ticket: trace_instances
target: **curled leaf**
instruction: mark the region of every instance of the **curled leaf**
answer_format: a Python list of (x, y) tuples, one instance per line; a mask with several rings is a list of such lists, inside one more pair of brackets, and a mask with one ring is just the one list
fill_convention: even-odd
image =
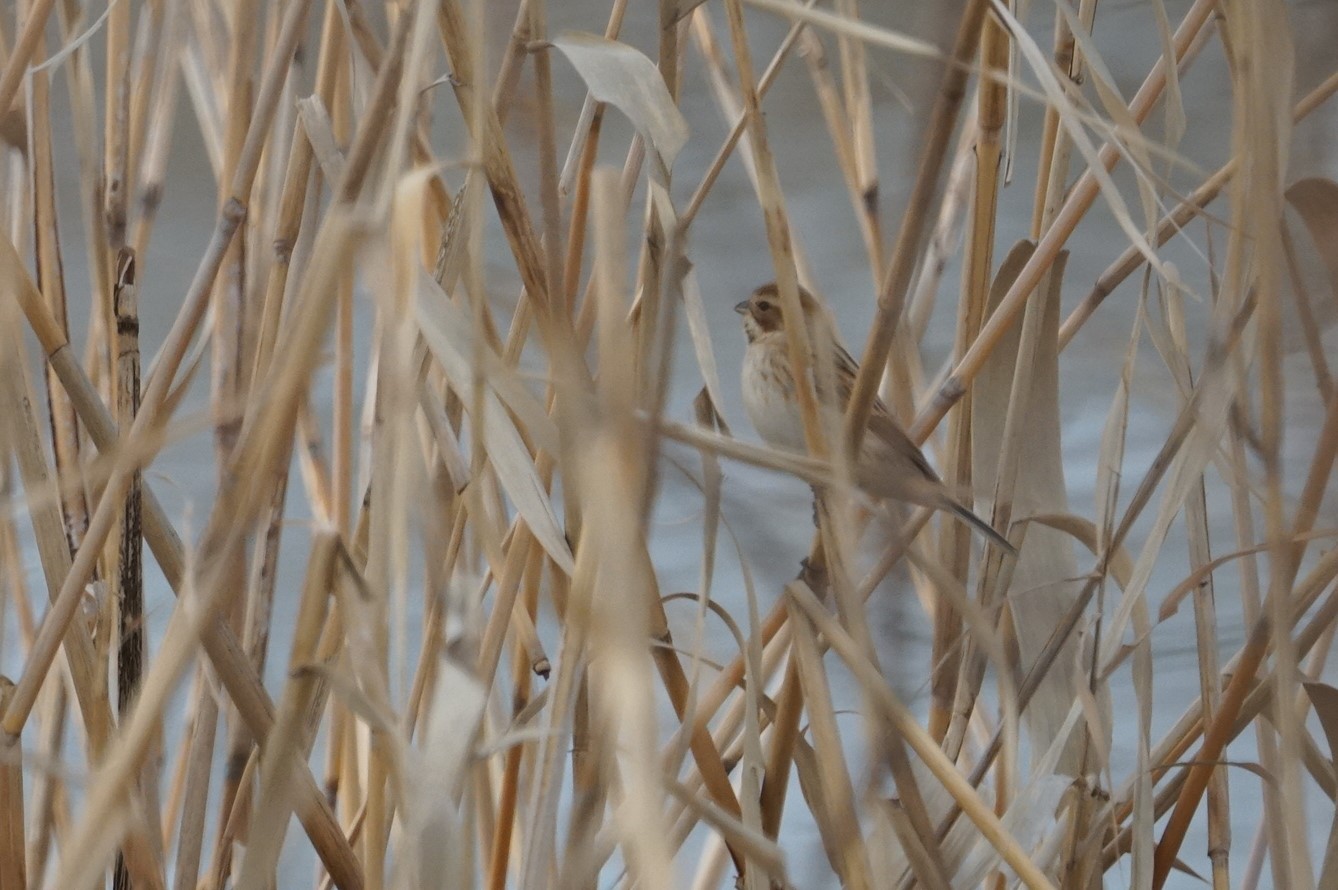
[(660, 72), (649, 58), (631, 46), (585, 32), (565, 32), (552, 41), (553, 46), (566, 56), (586, 84), (595, 99), (618, 108), (659, 155), (668, 168), (687, 140), (689, 133), (688, 125), (666, 88)]
[(1338, 755), (1338, 688), (1319, 682), (1302, 682), (1305, 690), (1314, 708), (1329, 745), (1331, 759)]
[(1322, 329), (1328, 327), (1338, 315), (1338, 261), (1338, 183), (1328, 179), (1315, 177), (1298, 180), (1285, 191), (1286, 198), (1303, 222), (1315, 249), (1313, 256), (1317, 256), (1326, 276), (1330, 291), (1327, 299), (1319, 298), (1311, 309), (1315, 316), (1314, 321)]

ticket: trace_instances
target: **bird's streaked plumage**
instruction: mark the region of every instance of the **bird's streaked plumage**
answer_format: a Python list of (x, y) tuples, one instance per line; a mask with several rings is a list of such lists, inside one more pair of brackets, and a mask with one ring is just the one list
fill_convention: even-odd
[[(733, 307), (742, 317), (748, 344), (742, 371), (742, 386), (745, 408), (758, 434), (771, 446), (788, 451), (806, 451), (804, 428), (788, 351), (783, 310), (777, 286), (773, 283), (757, 288), (749, 298)], [(881, 400), (875, 398), (854, 470), (855, 483), (868, 494), (950, 511), (1011, 552), (1013, 548), (1002, 536), (950, 494), (922, 453)], [(820, 304), (809, 292), (800, 287), (799, 294), (809, 341), (814, 378), (820, 403), (827, 409), (844, 414), (860, 367), (836, 339), (834, 327)]]

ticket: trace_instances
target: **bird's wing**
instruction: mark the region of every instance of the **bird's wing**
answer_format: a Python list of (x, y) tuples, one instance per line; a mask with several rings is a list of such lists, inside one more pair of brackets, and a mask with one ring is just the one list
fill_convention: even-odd
[[(939, 477), (922, 452), (897, 421), (881, 398), (875, 396), (868, 422), (866, 434), (874, 436), (885, 444), (895, 453), (902, 456), (930, 480), (939, 481)], [(843, 410), (848, 407), (859, 367), (850, 353), (838, 344), (833, 344), (833, 355), (836, 386)]]
[(920, 449), (893, 416), (882, 401), (878, 400), (871, 411), (866, 435), (874, 436), (884, 443), (894, 452), (902, 456), (928, 479), (938, 483), (939, 477)]

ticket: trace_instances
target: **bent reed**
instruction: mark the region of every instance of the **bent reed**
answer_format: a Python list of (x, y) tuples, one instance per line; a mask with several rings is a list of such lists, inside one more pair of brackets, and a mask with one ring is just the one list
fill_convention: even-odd
[[(1338, 445), (1338, 393), (1330, 368), (1338, 306), (1338, 182), (1293, 174), (1294, 144), (1338, 88), (1338, 72), (1305, 84), (1307, 36), (1284, 0), (1155, 0), (1130, 11), (1092, 0), (875, 4), (849, 0), (511, 1), (25, 0), (0, 15), (0, 567), (0, 889), (49, 888), (804, 887), (1338, 887), (1338, 689), (1324, 681), (1338, 619), (1338, 515), (1329, 485)], [(733, 378), (746, 346), (732, 307), (764, 281), (785, 367), (789, 452), (763, 445), (727, 418), (744, 416)], [(909, 505), (879, 513), (854, 483), (871, 411), (888, 423), (934, 497), (995, 535)], [(823, 304), (854, 343), (792, 323)], [(1131, 98), (1120, 82), (1124, 53), (1151, 61)], [(820, 399), (836, 348), (844, 358), (839, 407)]]

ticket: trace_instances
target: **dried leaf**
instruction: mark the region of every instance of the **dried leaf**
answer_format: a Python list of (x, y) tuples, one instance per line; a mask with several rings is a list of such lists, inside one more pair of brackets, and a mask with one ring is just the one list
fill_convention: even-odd
[(355, 715), (371, 728), (378, 731), (390, 733), (396, 731), (396, 721), (394, 715), (389, 713), (362, 690), (357, 680), (350, 671), (340, 666), (321, 663), (294, 666), (291, 673), (295, 677), (314, 675), (327, 683), (333, 695)]
[(583, 79), (596, 100), (613, 105), (626, 115), (640, 134), (661, 157), (668, 168), (689, 137), (688, 125), (666, 88), (660, 72), (649, 58), (631, 46), (585, 32), (565, 32), (552, 41), (553, 46), (564, 54)]
[(1313, 308), (1315, 320), (1322, 329), (1329, 328), (1338, 317), (1338, 183), (1325, 178), (1307, 178), (1298, 181), (1289, 187), (1285, 194), (1288, 201), (1303, 221), (1313, 243), (1318, 257), (1327, 275), (1330, 291), (1328, 300), (1318, 300)]
[[(1217, 568), (1230, 561), (1268, 551), (1273, 544), (1264, 543), (1222, 555), (1199, 567), (1194, 571), (1165, 597), (1158, 615), (1158, 622), (1165, 621), (1176, 613), (1184, 598), (1195, 588), (1206, 581)], [(1334, 536), (1338, 533), (1332, 530), (1323, 530), (1291, 538), (1293, 543)]]
[[(1101, 552), (1098, 527), (1090, 520), (1074, 514), (1062, 513), (1038, 514), (1026, 517), (1022, 521), (1036, 523), (1065, 533), (1082, 543), (1094, 555), (1099, 556)], [(1127, 584), (1132, 570), (1132, 559), (1126, 548), (1120, 547), (1109, 559), (1109, 570), (1118, 585), (1122, 588)]]
[[(1013, 519), (1021, 520), (1036, 514), (1052, 515), (1069, 513), (1063, 465), (1059, 402), (1058, 333), (1060, 287), (1066, 255), (1061, 253), (1047, 279), (1048, 285), (1031, 297), (1041, 315), (1032, 355), (1022, 355), (1022, 325), (1007, 332), (978, 376), (972, 401), (973, 449), (973, 485), (978, 495), (996, 489), (1001, 445), (1006, 434), (1017, 438), (1007, 446), (1019, 457), (1012, 485)], [(1070, 537), (1063, 531), (1037, 524), (1028, 530), (1028, 540), (1013, 571), (1009, 595), (1023, 665), (1030, 665), (1047, 646), (1060, 616), (1067, 614), (1081, 586), (1073, 580), (1079, 573)], [(1024, 714), (1037, 754), (1049, 745), (1067, 715), (1078, 678), (1078, 636), (1071, 637)], [(990, 290), (990, 310), (995, 307), (1035, 248), (1024, 241), (1011, 250)], [(1012, 393), (1017, 365), (1029, 362), (1030, 386), (1015, 403)], [(1060, 770), (1079, 775), (1082, 746), (1075, 741)]]
[[(705, 313), (703, 299), (694, 273), (690, 269), (683, 281), (683, 300), (684, 312), (696, 360), (705, 384), (705, 390), (716, 411), (722, 403), (719, 378), (710, 333), (710, 326)], [(723, 426), (724, 421), (722, 416), (719, 420)], [(728, 426), (723, 429), (728, 435)]]
[(1338, 756), (1338, 688), (1316, 681), (1302, 683), (1307, 692), (1328, 742), (1331, 760)]
[[(509, 405), (526, 423), (526, 431), (539, 447), (556, 451), (557, 434), (535, 399), (531, 405), (522, 397), (523, 387), (498, 387), (498, 375), (490, 375), (488, 381), (493, 386), (484, 390), (482, 423), (489, 458), (504, 489), (544, 549), (564, 572), (570, 573), (573, 566), (572, 555), (547, 493), (540, 480), (525, 444), (497, 395), (504, 391)], [(473, 348), (467, 341), (471, 327), (461, 312), (424, 272), (420, 277), (420, 284), (428, 294), (435, 291), (439, 298), (418, 299), (417, 305), (418, 320), (425, 342), (442, 367), (451, 386), (467, 406), (472, 404), (475, 369), (467, 357)]]
[(687, 16), (694, 10), (705, 2), (705, 0), (673, 0), (670, 4), (672, 11), (670, 24), (676, 24)]

